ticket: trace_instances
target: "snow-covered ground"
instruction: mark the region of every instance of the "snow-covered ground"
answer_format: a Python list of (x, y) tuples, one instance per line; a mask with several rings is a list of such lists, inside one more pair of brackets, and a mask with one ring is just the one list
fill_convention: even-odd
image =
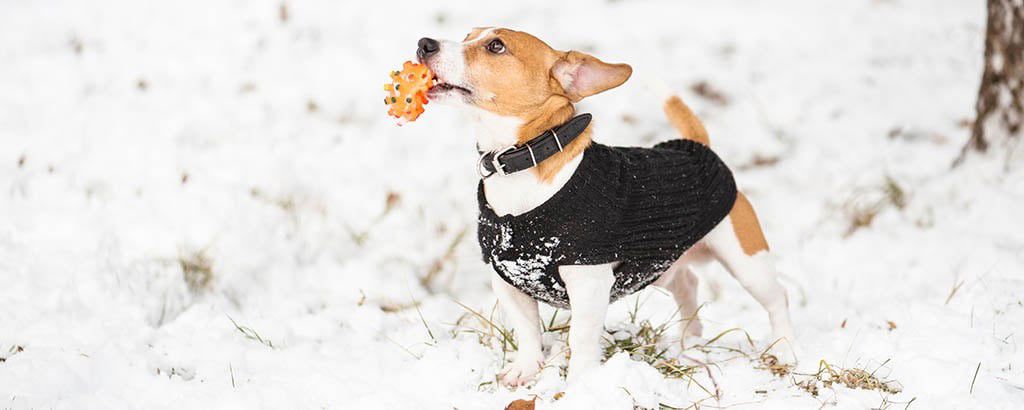
[[(98, 2), (46, 1), (0, 3), (0, 359), (0, 409), (214, 408), (495, 409), (516, 399), (538, 397), (537, 408), (718, 408), (905, 408), (1010, 409), (1024, 404), (1024, 173), (1005, 174), (982, 161), (951, 171), (950, 163), (967, 137), (981, 65), (985, 2), (977, 0), (600, 1), (418, 2), (290, 1), (156, 1), (106, 0)], [(865, 370), (902, 387), (900, 394), (822, 385), (816, 397), (794, 385), (804, 376), (775, 377), (755, 359), (767, 333), (766, 317), (753, 300), (718, 266), (700, 271), (705, 340), (734, 327), (747, 331), (758, 347), (736, 330), (702, 347), (679, 351), (668, 335), (662, 342), (682, 364), (706, 363), (687, 380), (664, 379), (653, 367), (620, 354), (578, 385), (566, 387), (556, 368), (546, 370), (534, 388), (510, 391), (493, 383), (505, 356), (483, 321), (466, 313), (468, 308), (490, 317), (494, 302), (475, 239), (474, 138), (451, 109), (431, 105), (417, 123), (396, 128), (380, 102), (387, 73), (412, 56), (416, 39), (425, 35), (460, 39), (473, 25), (523, 28), (561, 49), (578, 49), (633, 66), (638, 78), (660, 78), (675, 87), (707, 123), (716, 149), (735, 169), (738, 181), (758, 209), (785, 276), (804, 361)], [(634, 81), (585, 103), (603, 143), (645, 145), (673, 137), (655, 97)], [(607, 325), (612, 329), (630, 328), (630, 314), (658, 325), (672, 318), (670, 297), (649, 289), (613, 306)], [(558, 332), (545, 336), (550, 349), (563, 349)]]

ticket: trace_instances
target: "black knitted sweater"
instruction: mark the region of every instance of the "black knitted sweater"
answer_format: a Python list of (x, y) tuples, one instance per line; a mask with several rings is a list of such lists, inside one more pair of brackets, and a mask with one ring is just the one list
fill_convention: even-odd
[(704, 145), (687, 140), (673, 140), (648, 148), (611, 147), (595, 143), (586, 149), (577, 169), (564, 186), (547, 201), (522, 215), (497, 216), (485, 199), (482, 180), (478, 188), (479, 216), (478, 234), (484, 261), (490, 264), (505, 281), (536, 299), (557, 307), (569, 308), (569, 299), (557, 269), (558, 265), (591, 265), (619, 262), (614, 269), (615, 282), (610, 295), (611, 301), (635, 292), (654, 282), (670, 265), (728, 215), (735, 201), (737, 191), (731, 172), (714, 152)]

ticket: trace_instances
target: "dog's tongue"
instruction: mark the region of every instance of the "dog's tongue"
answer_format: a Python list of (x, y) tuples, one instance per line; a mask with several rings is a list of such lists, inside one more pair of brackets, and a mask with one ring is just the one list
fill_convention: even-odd
[(434, 84), (434, 74), (424, 65), (406, 61), (400, 71), (395, 71), (391, 73), (392, 82), (384, 85), (384, 90), (386, 91), (385, 104), (389, 106), (388, 114), (392, 116), (408, 122), (415, 121), (424, 111), (424, 105), (428, 103), (427, 92)]

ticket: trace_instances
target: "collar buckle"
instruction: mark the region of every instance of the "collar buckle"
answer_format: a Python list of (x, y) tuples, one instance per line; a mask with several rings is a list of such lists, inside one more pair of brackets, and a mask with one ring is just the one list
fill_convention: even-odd
[(515, 149), (515, 145), (510, 145), (506, 147), (499, 150), (495, 151), (491, 161), (496, 173), (502, 176), (506, 176), (510, 174), (505, 171), (505, 165), (499, 161), (500, 156), (506, 153)]
[(486, 152), (480, 154), (476, 166), (478, 175), (483, 179), (487, 178), (494, 174), (493, 172), (487, 174), (487, 169), (483, 166), (485, 158), (488, 153)]
[[(511, 145), (497, 150), (481, 153), (478, 159), (476, 168), (479, 176), (483, 179), (485, 179), (496, 174), (503, 176), (510, 175), (505, 170), (506, 165), (499, 162), (499, 157), (504, 154), (515, 149), (515, 145)], [(490, 172), (484, 165), (488, 155), (492, 155), (490, 162), (495, 170), (496, 171)]]

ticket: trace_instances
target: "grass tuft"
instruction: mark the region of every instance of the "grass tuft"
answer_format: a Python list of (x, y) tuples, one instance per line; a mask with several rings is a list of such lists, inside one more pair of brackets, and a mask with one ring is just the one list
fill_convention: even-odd
[(892, 207), (902, 211), (907, 205), (908, 201), (906, 192), (892, 176), (886, 175), (880, 186), (868, 187), (856, 189), (840, 208), (849, 224), (843, 237), (848, 237), (858, 230), (870, 226), (877, 215), (887, 208)]
[(856, 368), (844, 368), (830, 364), (822, 359), (819, 364), (819, 370), (808, 379), (794, 383), (800, 388), (815, 396), (819, 394), (819, 382), (822, 387), (829, 388), (837, 384), (854, 389), (871, 390), (889, 394), (896, 394), (902, 392), (902, 386), (898, 381), (881, 379), (875, 375), (875, 371), (870, 372), (864, 369)]
[(647, 363), (659, 371), (664, 377), (679, 379), (690, 379), (697, 370), (698, 366), (680, 364), (679, 359), (668, 354), (669, 348), (664, 346), (663, 340), (667, 330), (677, 322), (668, 322), (655, 326), (648, 320), (644, 320), (630, 330), (622, 330), (608, 331), (605, 340), (604, 355), (605, 360), (619, 353), (628, 353), (633, 360), (641, 361)]
[(202, 293), (210, 288), (213, 276), (212, 262), (204, 249), (183, 254), (178, 256), (178, 263), (182, 271), (183, 277), (190, 292), (194, 294)]
[(903, 188), (890, 176), (886, 175), (882, 190), (887, 201), (892, 205), (901, 210), (905, 208), (907, 204), (906, 194)]
[(452, 300), (458, 305), (466, 311), (466, 312), (457, 319), (451, 332), (453, 338), (460, 334), (465, 333), (476, 335), (481, 345), (492, 347), (496, 347), (500, 348), (503, 354), (515, 351), (518, 347), (514, 338), (514, 334), (513, 330), (503, 327), (494, 320), (494, 315), (497, 309), (496, 304), (492, 309), (488, 316), (476, 310), (471, 308), (456, 300)]
[(761, 369), (767, 370), (777, 377), (784, 377), (790, 374), (793, 370), (793, 366), (782, 362), (774, 355), (767, 353), (763, 353), (759, 358)]

